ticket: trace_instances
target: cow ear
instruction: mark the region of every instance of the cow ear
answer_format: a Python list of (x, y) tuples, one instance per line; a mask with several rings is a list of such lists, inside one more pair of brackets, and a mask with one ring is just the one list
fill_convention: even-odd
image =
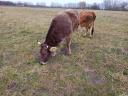
[(51, 47), (50, 50), (52, 52), (56, 52), (57, 48), (58, 47)]

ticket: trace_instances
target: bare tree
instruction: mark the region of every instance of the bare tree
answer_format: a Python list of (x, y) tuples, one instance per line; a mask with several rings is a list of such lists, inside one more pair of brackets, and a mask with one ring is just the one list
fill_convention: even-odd
[(118, 0), (104, 0), (104, 9), (109, 10), (127, 10), (126, 7), (128, 4), (127, 2), (122, 2)]
[(128, 2), (122, 2), (121, 5), (121, 9), (124, 10), (128, 10), (127, 8), (128, 6)]
[(55, 8), (61, 8), (63, 6), (61, 4), (54, 2), (52, 2), (50, 6), (50, 7)]
[(66, 8), (78, 8), (78, 4), (74, 3), (68, 3), (63, 6)]
[(82, 9), (86, 8), (86, 2), (82, 1), (80, 2), (79, 2), (78, 6), (80, 6), (78, 7)]
[(46, 4), (42, 2), (41, 3), (37, 3), (36, 6), (39, 7), (46, 7)]
[(0, 5), (4, 5), (11, 6), (15, 6), (15, 3), (14, 3), (10, 1), (0, 1)]
[(108, 9), (106, 10), (112, 9), (112, 5), (111, 2), (112, 4), (111, 0), (104, 0), (104, 9)]
[(99, 4), (95, 3), (92, 3), (94, 4), (89, 7), (92, 9), (94, 9), (99, 10), (100, 8)]

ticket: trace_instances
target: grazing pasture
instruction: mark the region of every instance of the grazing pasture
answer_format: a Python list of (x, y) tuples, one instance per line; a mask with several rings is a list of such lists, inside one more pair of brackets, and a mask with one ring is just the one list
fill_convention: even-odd
[(64, 42), (60, 45), (58, 50), (57, 55), (49, 60), (47, 65), (40, 65), (38, 62), (38, 56), (40, 47), (37, 43), (37, 39), (38, 40), (43, 42), (47, 33), (51, 21), (57, 12), (64, 10), (65, 9), (45, 9), (35, 8), (13, 7), (0, 7), (0, 96), (128, 96), (128, 12), (114, 11), (94, 11), (97, 16), (95, 23), (95, 28), (94, 37), (91, 39), (87, 37), (83, 37), (82, 34), (85, 32), (80, 32), (80, 27), (77, 32), (73, 33), (71, 46), (72, 50), (72, 55), (68, 57), (65, 53), (65, 44)]

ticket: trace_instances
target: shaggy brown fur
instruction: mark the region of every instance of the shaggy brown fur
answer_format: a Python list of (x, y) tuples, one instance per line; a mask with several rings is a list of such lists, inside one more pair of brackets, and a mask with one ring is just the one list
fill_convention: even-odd
[(70, 43), (71, 45), (71, 34), (74, 30), (78, 28), (79, 23), (78, 12), (74, 10), (66, 10), (66, 11), (59, 13), (54, 17), (52, 21), (46, 37), (45, 42), (40, 45), (42, 45), (41, 48), (40, 52), (41, 56), (41, 62), (46, 62), (48, 59), (51, 53), (50, 50), (51, 47), (57, 47), (62, 40), (65, 39), (66, 39), (68, 51), (68, 54), (71, 54)]

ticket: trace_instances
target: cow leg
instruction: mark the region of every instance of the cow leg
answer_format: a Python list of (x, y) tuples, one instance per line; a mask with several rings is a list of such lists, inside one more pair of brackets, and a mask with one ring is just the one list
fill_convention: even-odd
[(67, 54), (70, 55), (71, 55), (71, 47), (70, 49), (71, 41), (71, 36), (69, 35), (66, 39), (67, 47), (68, 51), (67, 49)]

